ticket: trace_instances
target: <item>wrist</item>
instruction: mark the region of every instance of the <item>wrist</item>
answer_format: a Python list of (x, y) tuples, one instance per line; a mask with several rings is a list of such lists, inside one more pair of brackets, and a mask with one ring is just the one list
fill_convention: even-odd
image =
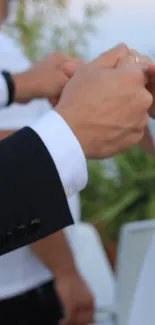
[(38, 97), (36, 86), (36, 83), (31, 73), (31, 70), (20, 74), (18, 74), (12, 75), (15, 87), (15, 100), (13, 100), (17, 103), (27, 103), (33, 99)]
[(77, 276), (78, 273), (75, 265), (73, 261), (73, 264), (71, 265), (63, 265), (63, 266), (61, 265), (60, 269), (57, 269), (54, 274), (56, 279), (58, 280), (64, 278), (62, 279), (71, 277), (76, 276)]
[(77, 139), (81, 147), (84, 154), (85, 158), (88, 158), (87, 145), (87, 141), (86, 130), (84, 125), (80, 125), (77, 120), (75, 116), (76, 115), (70, 114), (70, 110), (63, 107), (58, 104), (55, 108), (55, 109), (59, 115), (63, 118), (70, 128)]

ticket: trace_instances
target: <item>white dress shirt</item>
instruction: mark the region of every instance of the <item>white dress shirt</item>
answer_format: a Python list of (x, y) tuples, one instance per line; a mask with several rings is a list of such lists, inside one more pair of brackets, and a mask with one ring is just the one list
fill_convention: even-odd
[[(69, 196), (68, 201), (75, 222), (80, 219), (80, 204), (78, 195), (71, 195), (82, 189), (85, 185), (87, 181), (87, 171), (85, 158), (79, 143), (71, 130), (65, 121), (55, 112), (51, 110), (51, 107), (46, 100), (35, 100), (26, 105), (19, 105), (15, 104), (8, 108), (0, 110), (0, 129), (17, 129), (26, 126), (31, 126), (40, 137), (54, 160), (65, 190), (67, 195)], [(52, 278), (52, 273), (45, 267), (28, 246), (25, 247), (0, 257), (0, 299), (8, 298), (29, 290), (48, 281)], [(15, 42), (3, 33), (0, 33), (0, 70), (7, 70), (14, 73), (24, 71), (30, 67), (30, 63), (25, 57), (23, 53)], [(7, 88), (2, 76), (0, 74), (0, 107), (4, 106), (7, 101)], [(67, 236), (72, 237), (72, 227), (67, 229)]]
[[(12, 108), (3, 110), (0, 115), (0, 128), (18, 128), (28, 125), (40, 136), (52, 157), (55, 163), (67, 196), (71, 196), (80, 191), (87, 185), (87, 168), (85, 156), (79, 143), (76, 137), (73, 133), (71, 129), (60, 115), (50, 109), (51, 107), (46, 100), (37, 100), (25, 105), (12, 105)], [(0, 70), (7, 70), (14, 73), (20, 72), (26, 70), (30, 67), (30, 62), (25, 57), (23, 53), (13, 41), (3, 33), (0, 33), (0, 42), (1, 46), (0, 57)], [(6, 105), (8, 96), (8, 91), (3, 76), (0, 74), (0, 107), (4, 107)], [(40, 117), (37, 122), (38, 114)]]
[(145, 259), (141, 274), (138, 283), (130, 315), (128, 325), (154, 325), (155, 323), (155, 235), (154, 237), (149, 250)]
[[(51, 280), (52, 280), (53, 276), (52, 272), (41, 262), (33, 252), (29, 246), (24, 247), (16, 250), (10, 253), (0, 256), (0, 300), (10, 298), (31, 290)], [(68, 201), (70, 209), (74, 218), (75, 223), (76, 222), (80, 221), (80, 203), (79, 198), (76, 194), (72, 197), (70, 197)], [(65, 229), (66, 236), (71, 246), (75, 236), (74, 229), (73, 225)]]

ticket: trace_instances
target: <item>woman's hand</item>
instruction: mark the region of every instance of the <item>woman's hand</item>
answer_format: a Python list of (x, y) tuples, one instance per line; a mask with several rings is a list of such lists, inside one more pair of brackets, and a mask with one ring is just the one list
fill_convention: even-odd
[(19, 103), (26, 103), (35, 98), (48, 98), (50, 102), (54, 107), (58, 102), (64, 87), (77, 70), (84, 62), (79, 58), (76, 59), (62, 53), (58, 52), (45, 57), (43, 60), (36, 64), (29, 70), (21, 74), (13, 75), (15, 86), (15, 101)]
[[(154, 101), (149, 111), (150, 116), (155, 118), (155, 66), (152, 61), (148, 56), (141, 55), (141, 54), (134, 50), (130, 50), (128, 55), (125, 56), (120, 59), (118, 64), (117, 67), (128, 64), (135, 64), (135, 63), (143, 65), (148, 69), (149, 73), (148, 83), (147, 87), (150, 92), (152, 93), (154, 100)], [(149, 154), (155, 156), (155, 149), (154, 142), (151, 135), (148, 127), (146, 127), (144, 131), (144, 136), (140, 144), (144, 151), (145, 151)]]
[(146, 56), (141, 54), (135, 50), (130, 50), (128, 55), (123, 56), (119, 61), (117, 65), (117, 67), (124, 65), (130, 64), (134, 64), (136, 63), (142, 65), (148, 69), (148, 83), (147, 88), (153, 96), (154, 100), (154, 101), (151, 107), (150, 108), (149, 113), (151, 117), (155, 118), (155, 66), (153, 63), (153, 62), (150, 57)]

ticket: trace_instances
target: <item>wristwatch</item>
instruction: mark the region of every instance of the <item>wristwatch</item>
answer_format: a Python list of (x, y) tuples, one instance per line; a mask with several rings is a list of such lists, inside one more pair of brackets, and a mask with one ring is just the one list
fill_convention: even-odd
[(10, 73), (7, 71), (1, 71), (0, 76), (0, 106), (1, 108), (8, 107), (14, 102), (15, 94), (15, 87), (13, 79), (11, 73)]

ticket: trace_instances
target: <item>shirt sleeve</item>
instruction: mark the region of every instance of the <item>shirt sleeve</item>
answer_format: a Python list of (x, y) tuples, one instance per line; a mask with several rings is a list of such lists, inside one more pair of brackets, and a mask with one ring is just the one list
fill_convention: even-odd
[(55, 111), (51, 111), (47, 113), (37, 121), (31, 127), (39, 136), (45, 145), (55, 163), (57, 169), (67, 197), (69, 197), (76, 193), (80, 191), (86, 186), (88, 178), (87, 167), (86, 160), (82, 149), (76, 137), (64, 119)]
[[(86, 160), (82, 149), (76, 137), (69, 126), (61, 116), (53, 110), (47, 113), (36, 122), (31, 127), (38, 135), (42, 140), (53, 159), (59, 174), (62, 183), (66, 194), (69, 197), (76, 193), (80, 191), (86, 186), (88, 178)], [(8, 90), (6, 82), (3, 76), (0, 73), (0, 109), (6, 106), (8, 99)]]
[(2, 75), (1, 73), (0, 75), (0, 108), (4, 108), (7, 104), (8, 100), (8, 90), (6, 82), (3, 76)]

